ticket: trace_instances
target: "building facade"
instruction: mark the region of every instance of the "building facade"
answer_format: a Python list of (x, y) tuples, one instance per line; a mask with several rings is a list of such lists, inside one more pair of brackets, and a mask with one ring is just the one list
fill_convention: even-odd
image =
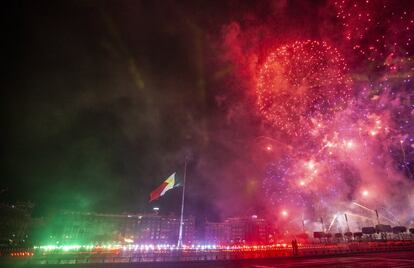
[[(91, 213), (64, 212), (53, 219), (49, 230), (49, 243), (74, 244), (97, 243), (120, 242), (146, 244), (176, 244), (178, 239), (179, 227), (179, 218), (172, 216), (163, 216), (156, 214), (113, 214)], [(194, 228), (195, 222), (194, 217), (184, 218), (183, 231), (183, 242), (190, 245), (194, 240)]]
[[(179, 234), (179, 227), (180, 219), (176, 217), (172, 216), (162, 216), (153, 214), (153, 215), (138, 216), (137, 227), (138, 227), (135, 232), (136, 236), (136, 240), (141, 243), (160, 244), (173, 244), (177, 243)], [(183, 218), (183, 244), (193, 244), (195, 237), (195, 221), (194, 217)]]
[(219, 223), (215, 223), (207, 222), (205, 230), (205, 241), (209, 243), (220, 244), (265, 244), (269, 243), (273, 235), (271, 226), (265, 219), (261, 219), (254, 215), (255, 216), (244, 218), (231, 218), (227, 219), (223, 222)]
[(0, 246), (19, 246), (27, 244), (27, 242), (29, 235), (29, 230), (31, 222), (31, 213), (34, 206), (33, 204), (25, 202), (13, 204), (0, 204)]
[(207, 222), (205, 226), (205, 242), (211, 244), (227, 244), (230, 240), (230, 229), (228, 224), (224, 222), (218, 222), (220, 223), (212, 222)]

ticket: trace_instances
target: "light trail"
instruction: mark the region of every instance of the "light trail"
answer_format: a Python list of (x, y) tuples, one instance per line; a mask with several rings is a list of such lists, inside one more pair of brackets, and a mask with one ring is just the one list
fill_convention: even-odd
[(384, 207), (381, 207), (390, 215), (391, 215), (398, 224), (399, 225), (401, 225), (400, 221), (391, 211)]
[(329, 232), (334, 223), (337, 218), (337, 214), (335, 214), (328, 228), (327, 232)]
[(359, 207), (375, 213), (375, 210), (373, 210), (358, 203), (354, 202), (351, 203)]
[[(374, 213), (376, 213), (376, 211), (367, 207), (364, 206), (358, 203), (354, 202), (351, 202), (355, 205), (362, 208)], [(397, 224), (399, 223), (383, 215), (379, 216), (384, 219), (393, 224), (399, 225)]]
[(349, 216), (352, 216), (360, 218), (372, 220), (372, 218), (357, 214), (355, 214), (350, 212), (345, 213)]

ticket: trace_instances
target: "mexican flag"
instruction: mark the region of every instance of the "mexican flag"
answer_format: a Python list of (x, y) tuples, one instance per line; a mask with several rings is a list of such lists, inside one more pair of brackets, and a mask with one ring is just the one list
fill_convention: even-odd
[(164, 195), (167, 191), (172, 189), (177, 186), (179, 186), (179, 184), (177, 184), (176, 179), (175, 177), (176, 173), (174, 173), (168, 177), (163, 183), (150, 193), (150, 198), (149, 202), (151, 202), (155, 200)]

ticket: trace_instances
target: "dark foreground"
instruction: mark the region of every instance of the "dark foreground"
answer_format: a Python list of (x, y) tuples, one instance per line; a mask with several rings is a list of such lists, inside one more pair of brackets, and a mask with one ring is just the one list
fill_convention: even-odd
[[(375, 253), (317, 257), (291, 257), (268, 259), (238, 260), (228, 261), (217, 261), (195, 262), (165, 263), (135, 263), (79, 264), (40, 265), (11, 265), (7, 267), (23, 267), (64, 268), (96, 268), (100, 267), (109, 268), (169, 268), (188, 268), (192, 267), (211, 268), (284, 268), (315, 267), (391, 267), (414, 267), (414, 251), (406, 251), (404, 252)], [(6, 266), (0, 265), (2, 267)]]

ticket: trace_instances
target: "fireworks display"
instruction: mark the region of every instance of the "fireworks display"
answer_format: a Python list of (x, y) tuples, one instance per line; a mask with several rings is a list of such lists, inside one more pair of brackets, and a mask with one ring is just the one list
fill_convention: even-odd
[(383, 224), (414, 226), (414, 32), (414, 0), (236, 1), (172, 1), (124, 2), (120, 1), (97, 1), (92, 5), (77, 1), (61, 1), (57, 4), (40, 6), (36, 4), (11, 5), (8, 20), (13, 31), (7, 31), (8, 72), (4, 96), (5, 156), (4, 166), (6, 182), (0, 186), (0, 197), (4, 202), (31, 201), (26, 207), (41, 217), (61, 210), (108, 212), (124, 211), (137, 212), (152, 211), (159, 214), (181, 213), (181, 190), (170, 191), (157, 202), (155, 212), (147, 197), (167, 175), (177, 172), (177, 179), (188, 175), (184, 214), (196, 216), (198, 226), (201, 219), (218, 222), (227, 218), (258, 216), (281, 228), (296, 227), (296, 231), (345, 230), (344, 214), (348, 215), (350, 229), (377, 224), (376, 212)]
[[(343, 1), (330, 1), (330, 10), (338, 23), (336, 30), (342, 31), (340, 41), (328, 42), (323, 39), (299, 40), (279, 42), (269, 38), (269, 44), (261, 44), (267, 53), (257, 53), (259, 59), (247, 65), (255, 65), (252, 81), (256, 111), (261, 119), (266, 133), (276, 137), (292, 150), (277, 154), (268, 163), (264, 173), (263, 188), (269, 201), (270, 210), (273, 215), (280, 215), (280, 211), (294, 211), (297, 218), (304, 217), (314, 222), (319, 221), (320, 217), (325, 218), (330, 228), (345, 230), (344, 217), (340, 216), (346, 213), (362, 225), (375, 225), (373, 209), (378, 209), (383, 221), (388, 224), (410, 224), (414, 215), (414, 193), (412, 167), (414, 152), (414, 122), (413, 85), (411, 78), (414, 68), (412, 63), (414, 30), (414, 10), (406, 3), (400, 4), (394, 1)], [(271, 152), (272, 144), (263, 149)], [(249, 55), (245, 58), (255, 58)]]
[(395, 70), (404, 60), (394, 58), (400, 56), (408, 56), (413, 49), (412, 34), (414, 24), (413, 15), (413, 11), (408, 0), (397, 4), (393, 1), (385, 0), (374, 0), (360, 1), (343, 0), (339, 1), (332, 1), (337, 13), (336, 15), (344, 27), (343, 32), (344, 39), (349, 43), (359, 56), (368, 61), (375, 63), (378, 70), (384, 64)]
[(303, 42), (297, 42), (279, 47), (268, 55), (264, 63), (259, 70), (257, 86), (257, 101), (261, 114), (271, 125), (284, 131), (290, 135), (297, 136), (306, 135), (312, 127), (317, 127), (320, 120), (326, 121), (336, 111), (342, 109), (350, 95), (350, 89), (347, 85), (344, 75), (346, 68), (344, 60), (336, 49), (323, 42), (307, 40)]

